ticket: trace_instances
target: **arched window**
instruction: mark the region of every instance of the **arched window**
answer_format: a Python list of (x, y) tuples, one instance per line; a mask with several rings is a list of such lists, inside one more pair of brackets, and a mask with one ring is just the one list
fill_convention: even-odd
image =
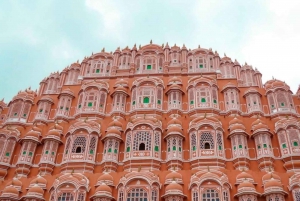
[(148, 201), (148, 196), (146, 191), (142, 188), (135, 188), (128, 192), (127, 200), (130, 201)]
[(139, 132), (135, 134), (133, 144), (134, 142), (134, 145), (133, 150), (136, 151), (141, 150), (139, 149), (141, 144), (142, 143), (143, 143), (145, 148), (142, 150), (147, 150), (147, 151), (151, 150), (151, 136), (149, 132), (147, 132), (141, 131), (143, 132)]
[(195, 188), (192, 193), (192, 201), (198, 201), (198, 192), (196, 188)]
[(194, 132), (191, 136), (191, 145), (192, 151), (195, 151), (196, 149), (196, 136)]
[(144, 143), (140, 143), (139, 148), (139, 150), (145, 150), (145, 144)]
[(149, 97), (144, 97), (143, 102), (143, 103), (147, 103), (148, 105), (149, 101)]
[(73, 194), (69, 192), (65, 193), (63, 193), (58, 197), (58, 201), (75, 201), (74, 198)]
[(213, 189), (207, 189), (202, 195), (202, 201), (220, 201), (219, 193), (215, 190)]
[(300, 201), (300, 189), (293, 190), (294, 192), (294, 200), (296, 201)]
[(205, 149), (211, 149), (210, 144), (211, 143), (206, 142), (204, 145)]

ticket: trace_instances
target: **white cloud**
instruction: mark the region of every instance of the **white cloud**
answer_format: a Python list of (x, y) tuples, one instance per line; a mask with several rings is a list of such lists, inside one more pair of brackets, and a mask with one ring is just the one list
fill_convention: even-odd
[(101, 27), (101, 29), (99, 29), (101, 37), (102, 36), (112, 36), (112, 35), (118, 38), (119, 39), (121, 39), (122, 22), (121, 18), (122, 18), (121, 14), (121, 10), (118, 8), (121, 6), (114, 1), (108, 0), (86, 0), (86, 3), (87, 7), (98, 12), (101, 16), (101, 18), (103, 22), (104, 27)]
[(252, 25), (250, 33), (248, 33), (248, 38), (242, 50), (242, 53), (245, 59), (259, 69), (263, 75), (263, 81), (270, 80), (273, 76), (278, 79), (286, 81), (294, 92), (296, 91), (300, 82), (299, 78), (300, 72), (298, 59), (300, 50), (300, 39), (299, 35), (300, 31), (300, 18), (299, 13), (300, 9), (300, 1), (285, 1), (273, 0), (266, 3), (266, 9), (267, 16), (266, 20), (262, 20), (261, 23), (257, 23)]

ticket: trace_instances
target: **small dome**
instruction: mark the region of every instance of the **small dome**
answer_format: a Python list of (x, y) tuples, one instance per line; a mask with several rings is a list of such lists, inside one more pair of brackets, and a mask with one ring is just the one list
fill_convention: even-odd
[(171, 119), (168, 123), (168, 125), (175, 124), (177, 124), (182, 125), (181, 121), (176, 118)]
[(8, 186), (3, 190), (3, 194), (7, 193), (8, 194), (13, 194), (18, 195), (19, 193), (19, 192), (14, 186), (10, 185)]
[(182, 175), (180, 173), (173, 171), (172, 172), (166, 175), (166, 180), (169, 179), (176, 179), (174, 180), (178, 179), (182, 179)]
[(106, 135), (110, 134), (114, 134), (121, 135), (121, 133), (118, 129), (114, 128), (111, 128), (108, 130)]
[(182, 134), (183, 132), (181, 128), (177, 126), (172, 126), (168, 129), (167, 134), (174, 133), (178, 133)]
[(123, 128), (121, 127), (123, 126), (122, 123), (117, 120), (115, 120), (111, 122), (108, 124), (108, 127), (113, 127), (114, 126)]
[(36, 127), (38, 126), (33, 126), (32, 129), (33, 131), (40, 132), (41, 134), (42, 130), (43, 129)]
[(112, 193), (112, 189), (104, 183), (101, 184), (101, 185), (96, 188), (96, 193), (99, 192), (108, 192), (110, 195)]
[(39, 135), (40, 137), (39, 132), (32, 130), (28, 132), (25, 137), (26, 139), (28, 137), (35, 138), (39, 139)]
[(8, 182), (9, 183), (6, 185), (11, 185), (21, 187), (22, 185), (22, 183), (18, 178), (14, 177), (12, 181)]
[(273, 179), (271, 179), (264, 184), (264, 187), (265, 189), (271, 187), (278, 187), (282, 188), (282, 186), (281, 182), (278, 181), (272, 178)]
[(281, 179), (277, 174), (273, 173), (269, 173), (265, 174), (262, 178), (263, 181), (267, 181), (272, 179), (273, 177), (273, 179), (281, 181)]
[(122, 79), (116, 81), (115, 83), (115, 87), (119, 85), (126, 86), (128, 86), (128, 81), (127, 81), (122, 78)]
[(52, 129), (57, 130), (63, 131), (63, 127), (58, 124), (54, 124), (54, 125), (50, 127), (50, 130), (54, 130)]
[(28, 194), (31, 193), (43, 194), (44, 193), (43, 189), (36, 184), (28, 190)]
[(174, 83), (181, 84), (182, 82), (180, 78), (176, 76), (175, 76), (171, 78), (170, 78), (168, 82), (168, 84), (173, 84)]
[(60, 132), (58, 130), (52, 129), (54, 130), (49, 130), (49, 133), (48, 131), (47, 136), (51, 136), (49, 135), (60, 137)]
[(105, 173), (99, 177), (98, 180), (99, 181), (113, 181), (113, 177), (109, 174), (107, 173)]
[(241, 172), (241, 173), (237, 175), (236, 179), (253, 179), (252, 175), (246, 172)]
[(167, 186), (165, 190), (166, 192), (169, 191), (175, 190), (183, 192), (181, 191), (183, 191), (183, 187), (179, 184), (174, 181), (172, 183)]
[(41, 184), (46, 185), (47, 184), (47, 180), (39, 175), (37, 178), (34, 179), (29, 183), (34, 184)]
[(248, 181), (246, 179), (245, 181), (239, 184), (238, 189), (239, 190), (242, 188), (251, 188), (255, 189), (254, 185)]
[(231, 131), (236, 130), (245, 130), (245, 129), (244, 125), (238, 124), (231, 126), (230, 129)]
[(234, 120), (233, 118), (229, 123), (229, 125), (238, 124), (243, 124), (243, 121), (235, 117), (234, 116)]

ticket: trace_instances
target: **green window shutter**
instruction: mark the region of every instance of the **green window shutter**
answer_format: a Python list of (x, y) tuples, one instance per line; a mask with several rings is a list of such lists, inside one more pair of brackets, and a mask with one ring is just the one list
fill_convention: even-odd
[(147, 65), (147, 70), (151, 70), (152, 68), (152, 66), (151, 65)]
[(101, 109), (103, 106), (101, 103), (100, 105)]
[(180, 153), (182, 150), (180, 146), (179, 149)]
[(262, 146), (258, 145), (258, 149), (262, 148), (260, 147)]
[(23, 151), (23, 155), (27, 154), (26, 153), (26, 151)]
[(133, 100), (132, 105), (135, 105), (136, 102), (134, 101)]
[(242, 148), (242, 145), (239, 145), (239, 148)]
[(298, 146), (298, 142), (296, 141), (294, 141), (293, 144), (293, 146)]
[(27, 115), (28, 114), (23, 114), (23, 117), (26, 117)]
[(193, 151), (197, 150), (196, 149), (196, 146), (193, 146)]
[(281, 102), (281, 106), (284, 106), (286, 104), (282, 103)]
[(168, 148), (168, 152), (170, 152), (170, 148)]
[(283, 145), (282, 143), (282, 148), (286, 148), (287, 147), (285, 143)]
[(201, 102), (204, 103), (206, 102), (206, 99), (205, 98), (201, 98)]
[(47, 150), (46, 149), (45, 154), (48, 154), (50, 152)]
[(234, 150), (236, 150), (236, 146), (234, 146)]
[(99, 73), (100, 71), (100, 69), (96, 69), (96, 73)]
[(201, 64), (200, 63), (199, 68), (203, 68), (203, 64)]
[(54, 156), (55, 154), (55, 152), (50, 153)]
[(254, 105), (256, 105), (257, 104), (254, 100)]
[(219, 150), (222, 150), (222, 146), (219, 145), (218, 149), (219, 147)]
[(173, 151), (176, 151), (176, 146), (173, 146)]
[(159, 147), (157, 146), (155, 146), (155, 151), (159, 151)]
[(94, 150), (91, 149), (90, 152), (90, 154), (94, 154)]
[(215, 103), (216, 105), (217, 101), (216, 98), (215, 100), (214, 98), (213, 103)]
[(29, 152), (29, 156), (32, 156), (34, 154), (31, 152)]
[(60, 110), (63, 110), (63, 106), (62, 107), (61, 105)]
[(17, 113), (14, 113), (14, 116), (17, 116)]
[(190, 104), (193, 105), (194, 103), (193, 99), (191, 102), (190, 100)]
[(157, 104), (161, 104), (161, 100), (157, 100)]
[(92, 102), (88, 102), (88, 107), (92, 107), (93, 105), (93, 103)]
[(81, 108), (81, 104), (77, 107), (80, 108)]
[(66, 107), (66, 111), (70, 110), (68, 109), (70, 108)]
[(66, 149), (65, 154), (68, 154), (68, 150), (67, 151)]
[(40, 109), (39, 112), (42, 113), (43, 111), (43, 109)]
[(5, 156), (10, 156), (10, 153), (8, 152), (6, 152)]
[(144, 103), (149, 103), (149, 97), (144, 97), (143, 102)]
[(272, 108), (274, 108), (274, 105), (271, 105)]
[(116, 154), (117, 153), (117, 149), (114, 149), (114, 153)]
[(126, 152), (130, 152), (130, 147), (127, 147)]
[(112, 151), (111, 147), (110, 149), (109, 147), (108, 152), (111, 153)]
[(267, 144), (263, 144), (263, 147), (266, 148), (267, 148)]

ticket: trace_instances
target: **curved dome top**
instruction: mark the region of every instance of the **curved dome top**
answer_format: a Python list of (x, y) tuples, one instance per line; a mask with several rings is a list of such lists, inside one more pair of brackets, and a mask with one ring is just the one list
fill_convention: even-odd
[(169, 125), (176, 124), (182, 125), (181, 121), (176, 118), (171, 119), (167, 124)]
[(9, 194), (13, 194), (18, 195), (19, 193), (19, 192), (13, 185), (9, 185), (8, 187), (7, 185), (3, 191), (3, 194), (7, 194), (5, 193)]
[(47, 184), (47, 180), (44, 178), (40, 176), (36, 177), (38, 178), (33, 179), (30, 183), (31, 184), (42, 184), (46, 185)]
[(255, 186), (253, 184), (246, 180), (243, 181), (243, 182), (239, 184), (238, 189), (239, 190), (242, 188), (251, 188), (255, 189)]
[(165, 179), (167, 180), (168, 179), (176, 179), (174, 180), (178, 179), (182, 179), (182, 175), (180, 173), (173, 171), (171, 173), (167, 174)]
[(235, 118), (233, 119), (229, 122), (229, 125), (238, 124), (243, 124), (243, 121), (237, 118), (238, 117), (233, 117)]
[(168, 128), (167, 134), (174, 133), (178, 133), (182, 134), (183, 132), (181, 128), (177, 126), (172, 126)]
[(262, 129), (269, 130), (269, 129), (268, 125), (267, 125), (262, 121), (259, 119), (255, 120), (252, 124), (252, 130), (255, 131)]
[(50, 127), (50, 130), (54, 129), (63, 131), (63, 127), (56, 123), (54, 125)]
[(106, 135), (110, 134), (114, 134), (121, 135), (121, 132), (117, 129), (113, 127), (111, 128), (107, 131)]
[(253, 179), (253, 176), (250, 174), (246, 172), (241, 172), (241, 173), (237, 175), (236, 179)]
[(16, 177), (14, 177), (12, 181), (8, 182), (9, 183), (6, 185), (11, 185), (21, 187), (22, 186), (22, 182)]
[(182, 81), (179, 77), (175, 76), (171, 78), (168, 80), (168, 85), (175, 84), (182, 84)]
[(37, 185), (35, 185), (28, 190), (28, 194), (32, 193), (43, 194), (44, 193), (43, 189), (36, 184)]
[(270, 80), (265, 83), (265, 89), (268, 90), (278, 88), (283, 88), (288, 90), (291, 88), (284, 82), (279, 80), (273, 79), (274, 80)]
[(110, 195), (112, 193), (112, 189), (107, 185), (104, 183), (101, 184), (101, 185), (96, 188), (96, 193), (99, 192), (108, 192)]
[(269, 172), (270, 173), (265, 174), (262, 178), (263, 181), (267, 181), (272, 179), (273, 177), (273, 179), (281, 181), (281, 179), (277, 174)]
[(182, 192), (183, 191), (183, 187), (179, 184), (174, 181), (168, 185), (165, 189), (166, 193), (168, 191), (176, 190), (177, 191), (181, 191)]
[(108, 127), (113, 127), (114, 126), (123, 128), (121, 127), (123, 126), (122, 123), (115, 119), (116, 120), (114, 120), (108, 124)]
[(113, 177), (109, 174), (107, 173), (105, 173), (99, 177), (98, 180), (99, 181), (113, 181)]
[(281, 182), (278, 181), (272, 178), (273, 179), (271, 179), (265, 183), (264, 187), (265, 189), (271, 187), (278, 187), (282, 188), (282, 186)]
[(47, 136), (55, 136), (60, 138), (60, 132), (58, 130), (52, 129), (53, 130), (49, 130), (47, 134)]
[(128, 87), (128, 81), (122, 78), (118, 80), (115, 82), (115, 87), (119, 86), (117, 85), (122, 85), (124, 87)]

